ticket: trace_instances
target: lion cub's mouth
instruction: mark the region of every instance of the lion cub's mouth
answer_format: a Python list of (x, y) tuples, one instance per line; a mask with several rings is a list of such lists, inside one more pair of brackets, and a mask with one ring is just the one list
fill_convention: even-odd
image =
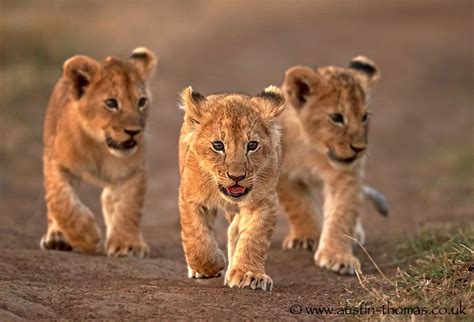
[(130, 150), (136, 147), (137, 146), (137, 142), (133, 139), (130, 139), (121, 143), (116, 141), (110, 137), (107, 137), (106, 139), (106, 143), (108, 147), (117, 150), (124, 150), (122, 151)]
[(352, 163), (358, 158), (358, 154), (356, 154), (352, 157), (346, 158), (339, 157), (334, 151), (330, 150), (329, 149), (328, 155), (331, 160), (339, 163), (348, 165)]
[(235, 185), (226, 187), (219, 185), (220, 191), (227, 196), (234, 198), (240, 198), (246, 195), (251, 191), (251, 187), (244, 187), (239, 185)]
[(132, 139), (127, 140), (123, 142), (118, 142), (113, 139), (110, 137), (106, 137), (106, 144), (109, 152), (116, 157), (120, 158), (129, 157), (135, 154), (138, 149), (138, 144), (136, 140)]

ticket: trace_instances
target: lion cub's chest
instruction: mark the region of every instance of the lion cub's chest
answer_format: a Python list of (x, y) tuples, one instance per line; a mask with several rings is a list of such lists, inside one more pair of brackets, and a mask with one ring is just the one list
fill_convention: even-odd
[(137, 170), (138, 166), (137, 162), (135, 161), (126, 162), (126, 160), (119, 159), (107, 156), (101, 160), (88, 160), (88, 162), (84, 164), (84, 167), (79, 175), (83, 180), (100, 186), (116, 184), (124, 180), (132, 175)]

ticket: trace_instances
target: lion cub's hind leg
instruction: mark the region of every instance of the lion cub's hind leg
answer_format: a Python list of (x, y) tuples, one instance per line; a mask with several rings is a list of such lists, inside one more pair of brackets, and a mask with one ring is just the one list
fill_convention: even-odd
[(315, 201), (310, 189), (307, 185), (302, 182), (295, 181), (281, 177), (278, 186), (279, 199), (288, 217), (290, 227), (290, 231), (284, 240), (282, 246), (283, 249), (302, 249), (312, 251), (316, 250), (316, 245), (319, 238), (319, 233)]
[(140, 173), (125, 181), (116, 185), (105, 187), (101, 195), (102, 209), (107, 229), (107, 235), (105, 247), (108, 256), (124, 257), (128, 256), (145, 257), (149, 255), (149, 248), (143, 239), (141, 234), (139, 225), (142, 214), (146, 184), (144, 173)]
[[(359, 218), (358, 216), (354, 232), (354, 237), (359, 243), (363, 245), (365, 242), (366, 237), (365, 232), (362, 223), (360, 216)], [(354, 244), (357, 244), (355, 241)]]

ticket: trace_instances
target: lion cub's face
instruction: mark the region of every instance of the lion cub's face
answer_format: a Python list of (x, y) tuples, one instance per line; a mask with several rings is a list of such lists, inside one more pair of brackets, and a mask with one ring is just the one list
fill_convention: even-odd
[(105, 147), (113, 156), (124, 157), (133, 155), (142, 143), (144, 130), (151, 98), (146, 83), (153, 71), (156, 61), (155, 55), (146, 48), (136, 48), (129, 60), (125, 61), (110, 57), (100, 62), (92, 58), (84, 56), (75, 56), (66, 61), (63, 68), (65, 77), (69, 82), (72, 99), (77, 102), (76, 107), (79, 113), (79, 122), (83, 130), (94, 140)]
[(188, 124), (190, 130), (184, 140), (189, 140), (190, 147), (199, 160), (200, 168), (209, 174), (213, 178), (214, 189), (217, 189), (223, 198), (231, 202), (239, 202), (243, 200), (254, 191), (265, 189), (262, 184), (271, 161), (270, 157), (280, 143), (280, 132), (276, 117), (284, 109), (284, 99), (277, 87), (269, 87), (260, 96), (252, 97), (236, 94), (203, 96), (189, 88), (182, 93), (183, 107), (186, 111), (185, 120)]
[(283, 89), (287, 100), (297, 112), (303, 128), (309, 141), (321, 152), (327, 155), (332, 163), (338, 165), (351, 165), (366, 152), (367, 144), (369, 116), (366, 100), (368, 90), (380, 76), (373, 62), (362, 56), (352, 59), (349, 68), (327, 67), (314, 70), (304, 67), (293, 67), (286, 72)]

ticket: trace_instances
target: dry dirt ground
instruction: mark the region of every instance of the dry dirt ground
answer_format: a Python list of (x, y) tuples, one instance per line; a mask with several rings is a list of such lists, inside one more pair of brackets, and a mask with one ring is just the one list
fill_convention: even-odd
[[(367, 181), (386, 194), (391, 206), (390, 218), (384, 219), (367, 206), (364, 220), (368, 237), (367, 247), (384, 270), (389, 272), (394, 240), (404, 238), (422, 227), (435, 228), (466, 224), (473, 221), (474, 172), (473, 57), (473, 1), (467, 1), (206, 1), (81, 1), (12, 1), (0, 0), (0, 126), (3, 137), (0, 152), (0, 320), (55, 318), (83, 319), (88, 318), (296, 318), (288, 312), (292, 304), (335, 307), (351, 296), (344, 288), (358, 283), (354, 277), (341, 277), (315, 267), (310, 253), (281, 251), (280, 244), (287, 230), (286, 219), (281, 214), (267, 264), (267, 270), (275, 282), (274, 292), (268, 293), (225, 288), (222, 279), (201, 281), (188, 280), (180, 242), (177, 205), (178, 170), (177, 165), (177, 142), (182, 113), (177, 108), (178, 92), (188, 84), (203, 93), (230, 91), (256, 93), (269, 84), (281, 84), (284, 71), (295, 64), (318, 66), (330, 64), (346, 65), (351, 57), (364, 53), (379, 64), (383, 76), (373, 95), (371, 105), (374, 112), (370, 135), (371, 147)], [(100, 254), (89, 256), (79, 254), (41, 251), (37, 245), (46, 228), (41, 171), (41, 132), (43, 116), (49, 94), (65, 59), (77, 53), (101, 57), (112, 54), (124, 57), (134, 48), (143, 44), (153, 49), (160, 55), (158, 71), (152, 87), (155, 98), (148, 129), (150, 176), (143, 226), (144, 235), (153, 250), (150, 259), (112, 259)], [(99, 190), (84, 184), (80, 195), (100, 219)], [(222, 218), (218, 220), (219, 242), (224, 248), (226, 224)], [(358, 249), (364, 271), (374, 272), (369, 262)]]

